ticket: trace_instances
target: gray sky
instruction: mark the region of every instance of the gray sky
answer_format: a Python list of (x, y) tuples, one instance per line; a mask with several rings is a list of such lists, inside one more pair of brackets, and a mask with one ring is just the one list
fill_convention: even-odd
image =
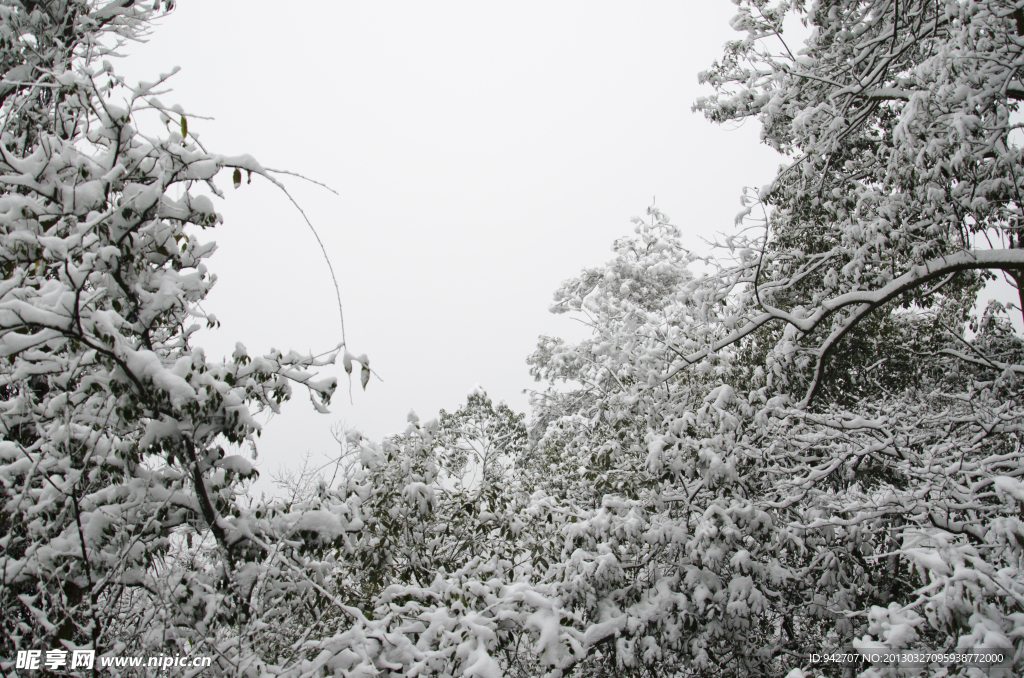
[[(260, 446), (261, 473), (336, 449), (329, 427), (341, 421), (374, 438), (403, 430), (410, 408), (425, 419), (458, 407), (476, 383), (522, 412), (528, 408), (523, 389), (535, 387), (524, 361), (542, 332), (578, 339), (581, 327), (546, 311), (558, 282), (609, 258), (612, 240), (630, 232), (629, 217), (643, 213), (653, 198), (694, 241), (731, 229), (743, 186), (768, 183), (781, 159), (758, 142), (757, 124), (723, 130), (689, 110), (695, 98), (711, 91), (697, 84), (697, 73), (711, 64), (726, 41), (739, 36), (728, 27), (733, 4), (666, 1), (293, 2), (182, 0), (145, 45), (132, 46), (117, 71), (137, 80), (181, 66), (163, 100), (214, 120), (190, 120), (189, 128), (211, 151), (254, 154), (265, 166), (296, 171), (332, 186), (339, 196), (295, 179), (286, 183), (318, 229), (338, 273), (351, 351), (366, 352), (384, 382), (374, 380), (349, 403), (344, 381), (328, 416), (315, 414), (303, 392), (265, 427)], [(229, 353), (237, 340), (256, 353), (271, 348), (324, 351), (341, 341), (331, 278), (314, 238), (283, 194), (259, 179), (234, 191), (224, 175), (227, 200), (216, 203), (227, 223), (207, 235), (220, 245), (210, 264), (220, 279), (204, 307), (222, 320), (222, 328), (200, 340), (212, 357)]]

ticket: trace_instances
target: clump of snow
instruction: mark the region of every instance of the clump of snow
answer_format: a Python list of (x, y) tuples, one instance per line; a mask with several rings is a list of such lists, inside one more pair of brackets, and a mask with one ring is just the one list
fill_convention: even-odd
[(235, 455), (225, 457), (217, 462), (215, 466), (234, 472), (242, 476), (252, 475), (253, 471), (253, 465), (241, 456)]
[(317, 533), (324, 537), (332, 539), (340, 535), (344, 532), (344, 528), (341, 522), (336, 516), (329, 512), (324, 510), (311, 510), (303, 513), (293, 527), (294, 531), (309, 531)]

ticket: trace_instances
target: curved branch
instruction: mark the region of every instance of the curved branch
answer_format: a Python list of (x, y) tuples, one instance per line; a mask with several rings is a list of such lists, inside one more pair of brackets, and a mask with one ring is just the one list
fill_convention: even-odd
[(819, 354), (813, 379), (799, 407), (804, 408), (808, 406), (817, 392), (828, 356), (839, 341), (865, 317), (882, 305), (933, 280), (962, 271), (981, 269), (1017, 270), (1024, 266), (1024, 250), (998, 250), (965, 251), (930, 261), (914, 267), (882, 288), (871, 292), (851, 292), (823, 303), (819, 311), (803, 321), (793, 322), (794, 318), (788, 314), (786, 319), (805, 333), (812, 331), (823, 321), (835, 312), (848, 306), (859, 305), (855, 312), (842, 325), (832, 332), (818, 350)]

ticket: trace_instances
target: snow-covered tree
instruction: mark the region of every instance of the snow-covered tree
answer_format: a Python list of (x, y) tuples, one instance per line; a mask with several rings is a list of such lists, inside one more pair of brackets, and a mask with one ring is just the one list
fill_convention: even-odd
[[(0, 653), (5, 671), (18, 650), (48, 649), (61, 643), (115, 653), (131, 649), (154, 652), (203, 648), (216, 626), (248, 620), (253, 564), (266, 557), (266, 549), (243, 520), (238, 497), (254, 470), (240, 455), (226, 455), (224, 447), (245, 445), (260, 430), (252, 415), (261, 408), (276, 409), (299, 383), (318, 401), (327, 402), (336, 385), (333, 379), (316, 380), (308, 369), (333, 358), (279, 353), (251, 357), (240, 343), (228, 361), (211, 360), (190, 339), (200, 325), (217, 325), (199, 306), (215, 279), (204, 264), (214, 245), (203, 241), (204, 232), (221, 222), (207, 193), (220, 194), (213, 180), (223, 169), (239, 185), (243, 171), (273, 179), (251, 156), (229, 158), (210, 153), (191, 135), (185, 113), (158, 101), (165, 79), (133, 86), (119, 77), (105, 57), (146, 31), (151, 21), (173, 4), (119, 0), (16, 0), (0, 4), (0, 112), (0, 393)], [(204, 567), (180, 567), (172, 552), (195, 532), (210, 536), (215, 543)], [(171, 128), (139, 129), (148, 112), (169, 123)]]
[[(995, 307), (976, 322), (974, 338), (935, 331), (948, 324), (964, 330), (962, 314), (942, 307), (926, 311), (893, 309), (877, 322), (873, 350), (885, 360), (864, 369), (865, 356), (851, 356), (832, 375), (852, 382), (857, 398), (823, 398), (841, 391), (824, 388), (812, 407), (796, 407), (788, 392), (804, 368), (794, 358), (800, 339), (793, 331), (752, 333), (740, 341), (724, 342), (752, 296), (723, 292), (721, 277), (691, 275), (675, 230), (655, 211), (652, 223), (640, 222), (637, 236), (616, 243), (616, 259), (562, 285), (555, 309), (585, 313), (594, 327), (594, 338), (575, 347), (545, 338), (532, 359), (538, 377), (576, 385), (549, 389), (538, 402), (543, 416), (534, 457), (575, 519), (563, 529), (557, 597), (582, 620), (594, 644), (579, 665), (606, 675), (779, 675), (805, 664), (810, 653), (843, 647), (940, 648), (990, 647), (1012, 657), (1019, 653), (1021, 524), (1013, 493), (1019, 491), (1019, 403), (1013, 370), (993, 376), (963, 354), (1017, 356), (1021, 341)], [(682, 361), (711, 345), (715, 350), (666, 378)], [(845, 669), (817, 666), (814, 671), (842, 675)]]
[(566, 633), (583, 637), (575, 628), (561, 625), (568, 615), (553, 597), (550, 554), (558, 552), (568, 512), (556, 503), (531, 495), (510, 472), (498, 479), (487, 473), (471, 485), (457, 482), (469, 443), (475, 450), (498, 449), (514, 457), (527, 436), (521, 418), (502, 403), (495, 407), (485, 393), (477, 391), (453, 414), (423, 424), (411, 413), (407, 431), (376, 444), (351, 431), (345, 439), (343, 457), (359, 459), (345, 477), (320, 483), (299, 502), (276, 501), (259, 508), (266, 530), (282, 537), (259, 568), (259, 583), (251, 604), (261, 622), (246, 628), (252, 639), (249, 663), (268, 673), (313, 677), (323, 671), (346, 675), (375, 675), (388, 669), (401, 675), (526, 676), (541, 675), (567, 657)]
[[(1024, 265), (1020, 245), (1021, 150), (1013, 135), (1019, 124), (1014, 117), (1024, 93), (1020, 78), (1024, 11), (1011, 2), (910, 1), (779, 3), (743, 0), (733, 26), (746, 36), (728, 45), (725, 56), (700, 77), (717, 91), (695, 105), (712, 120), (720, 122), (758, 117), (766, 144), (792, 157), (773, 182), (748, 200), (748, 212), (771, 218), (760, 226), (772, 231), (770, 237), (749, 237), (734, 244), (755, 250), (747, 255), (753, 264), (737, 274), (757, 285), (758, 307), (765, 313), (750, 328), (782, 320), (804, 335), (815, 335), (817, 347), (804, 401), (812, 397), (838, 344), (861, 320), (891, 301), (928, 307), (942, 288), (956, 296), (993, 271), (1003, 271), (1016, 282)], [(788, 16), (801, 19), (810, 35), (801, 49), (788, 43), (782, 29)]]
[[(589, 315), (596, 337), (576, 347), (545, 339), (533, 360), (537, 376), (575, 381), (575, 391), (550, 390), (542, 400), (540, 444), (564, 483), (572, 466), (601, 468), (603, 450), (615, 463), (600, 479), (620, 477), (614, 492), (594, 492), (586, 482), (568, 483), (563, 496), (585, 512), (570, 529), (560, 600), (587, 611), (589, 627), (610, 629), (587, 658), (617, 671), (666, 671), (668, 675), (771, 675), (806, 664), (809, 653), (835, 647), (998, 649), (1021, 662), (1022, 597), (1021, 446), (1020, 341), (997, 306), (971, 320), (978, 289), (993, 270), (1019, 276), (1020, 151), (1013, 138), (1021, 53), (1016, 4), (992, 2), (832, 2), (771, 4), (744, 0), (732, 25), (745, 34), (704, 77), (718, 92), (697, 104), (716, 122), (759, 116), (765, 141), (793, 158), (769, 186), (748, 197), (745, 230), (727, 236), (691, 275), (676, 235), (656, 211), (607, 266), (584, 273), (561, 289), (556, 308)], [(787, 14), (803, 19), (810, 37), (798, 52), (782, 32)]]
[(515, 461), (523, 455), (527, 440), (527, 433), (523, 414), (517, 414), (503, 402), (495, 406), (482, 388), (477, 387), (468, 396), (466, 404), (451, 414), (441, 409), (437, 437), (438, 453), (445, 457), (444, 466), (447, 474), (464, 487), (496, 485), (509, 476)]

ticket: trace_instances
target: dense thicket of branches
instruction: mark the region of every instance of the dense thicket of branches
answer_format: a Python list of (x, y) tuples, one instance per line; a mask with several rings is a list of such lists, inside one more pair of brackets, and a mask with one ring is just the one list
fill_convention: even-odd
[[(0, 2), (4, 126), (0, 131), (0, 375), (3, 391), (0, 452), (0, 657), (61, 643), (108, 653), (172, 651), (214, 655), (218, 676), (746, 676), (971, 674), (971, 667), (811, 666), (808, 655), (839, 649), (992, 650), (1007, 658), (990, 676), (1024, 671), (1024, 398), (1024, 343), (1000, 305), (975, 309), (980, 287), (995, 274), (1023, 279), (1017, 102), (1024, 97), (1024, 9), (1006, 1), (847, 0), (780, 3), (740, 0), (734, 27), (743, 34), (702, 77), (716, 92), (696, 104), (713, 122), (758, 117), (765, 141), (789, 157), (771, 184), (747, 196), (748, 209), (708, 257), (688, 252), (667, 216), (651, 208), (605, 263), (563, 283), (553, 311), (576, 314), (591, 325), (593, 338), (576, 345), (544, 336), (528, 363), (539, 381), (531, 422), (475, 390), (462, 408), (380, 442), (347, 433), (334, 475), (264, 504), (242, 496), (251, 465), (221, 448), (254, 436), (253, 410), (276, 406), (298, 382), (326, 401), (335, 385), (306, 373), (319, 359), (291, 354), (251, 358), (240, 345), (230, 362), (214, 363), (188, 341), (210, 283), (198, 234), (219, 223), (210, 200), (188, 190), (225, 168), (270, 176), (253, 159), (212, 156), (188, 136), (185, 118), (153, 98), (156, 85), (129, 87), (96, 61), (118, 38), (134, 38), (158, 10), (123, 1)], [(152, 107), (181, 129), (157, 138), (138, 132), (133, 114)], [(786, 16), (803, 20), (809, 37), (799, 50), (782, 32)]]

